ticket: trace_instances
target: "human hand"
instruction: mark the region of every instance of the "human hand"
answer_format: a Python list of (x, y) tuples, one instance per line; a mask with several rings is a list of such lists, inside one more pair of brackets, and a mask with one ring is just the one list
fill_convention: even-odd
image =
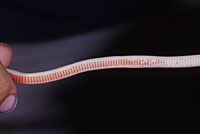
[(4, 113), (13, 110), (17, 102), (17, 89), (13, 81), (10, 76), (6, 70), (6, 66), (7, 68), (10, 63), (12, 58), (12, 51), (10, 47), (9, 46), (2, 43), (0, 43), (0, 112)]

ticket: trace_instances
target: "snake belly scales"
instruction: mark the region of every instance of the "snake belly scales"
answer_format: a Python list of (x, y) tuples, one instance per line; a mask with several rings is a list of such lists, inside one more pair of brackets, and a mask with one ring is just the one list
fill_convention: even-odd
[(188, 56), (170, 56), (166, 57), (162, 56), (115, 56), (99, 58), (96, 58), (85, 60), (68, 65), (54, 69), (48, 71), (33, 73), (24, 73), (20, 72), (10, 69), (7, 68), (7, 70), (14, 81), (18, 83), (25, 84), (38, 84), (51, 82), (63, 79), (77, 74), (89, 71), (96, 70), (106, 69), (119, 68), (183, 68), (196, 67), (200, 66), (200, 55), (192, 55)]

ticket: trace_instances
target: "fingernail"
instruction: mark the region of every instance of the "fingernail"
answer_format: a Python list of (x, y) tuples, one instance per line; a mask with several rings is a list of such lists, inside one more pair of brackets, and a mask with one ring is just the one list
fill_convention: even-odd
[(11, 96), (8, 96), (5, 100), (0, 106), (0, 112), (5, 113), (10, 112), (14, 110), (17, 104), (17, 97), (13, 95), (9, 95)]

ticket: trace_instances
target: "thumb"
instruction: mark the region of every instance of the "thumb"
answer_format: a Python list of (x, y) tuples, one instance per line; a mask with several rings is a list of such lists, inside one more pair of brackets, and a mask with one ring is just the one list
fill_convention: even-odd
[(12, 58), (12, 52), (11, 48), (7, 45), (0, 43), (0, 112), (7, 112), (11, 110), (15, 105), (16, 104), (16, 100), (17, 90), (15, 85), (13, 81), (8, 73), (5, 68), (6, 66), (7, 68), (10, 63)]
[(8, 67), (11, 61), (12, 57), (12, 51), (11, 46), (10, 48), (7, 44), (1, 43), (0, 44), (0, 60), (2, 64), (6, 67)]

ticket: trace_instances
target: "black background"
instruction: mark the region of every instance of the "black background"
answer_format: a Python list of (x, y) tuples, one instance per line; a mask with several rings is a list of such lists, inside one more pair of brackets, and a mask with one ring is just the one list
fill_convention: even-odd
[[(127, 0), (111, 2), (99, 0), (93, 1), (88, 0), (80, 1), (28, 1), (20, 0), (16, 1), (8, 0), (0, 0), (0, 14), (1, 18), (0, 25), (0, 41), (9, 43), (16, 42), (37, 42), (56, 39), (66, 36), (71, 36), (113, 25), (119, 24), (126, 21), (133, 24), (133, 28), (130, 28), (129, 32), (125, 33), (114, 41), (108, 47), (107, 51), (98, 56), (127, 55), (157, 55), (168, 56), (191, 55), (200, 53), (200, 31), (200, 9), (199, 11), (200, 2), (196, 0), (175, 0), (171, 1), (147, 0)], [(56, 129), (65, 131), (70, 130), (77, 130), (82, 133), (93, 132), (105, 132), (107, 129), (111, 131), (118, 130), (126, 131), (131, 129), (131, 131), (148, 129), (146, 126), (152, 125), (162, 127), (163, 120), (168, 121), (172, 119), (171, 115), (174, 115), (172, 106), (176, 106), (180, 104), (199, 104), (199, 86), (200, 72), (198, 67), (189, 69), (137, 69), (131, 70), (123, 69), (105, 70), (90, 72), (81, 76), (85, 80), (81, 83), (75, 83), (70, 86), (71, 90), (64, 90), (55, 96), (64, 103), (60, 105), (68, 104), (70, 107), (70, 113), (66, 113), (63, 107), (63, 111), (51, 118), (30, 123), (23, 126), (11, 126), (17, 130), (23, 128), (34, 130)], [(65, 83), (58, 81), (56, 88), (65, 88)], [(10, 126), (5, 126), (1, 123), (0, 130), (10, 129)], [(69, 114), (71, 118), (65, 118), (65, 114)], [(147, 104), (152, 107), (146, 108)], [(135, 28), (134, 24), (139, 26)], [(79, 79), (75, 75), (75, 79)]]

